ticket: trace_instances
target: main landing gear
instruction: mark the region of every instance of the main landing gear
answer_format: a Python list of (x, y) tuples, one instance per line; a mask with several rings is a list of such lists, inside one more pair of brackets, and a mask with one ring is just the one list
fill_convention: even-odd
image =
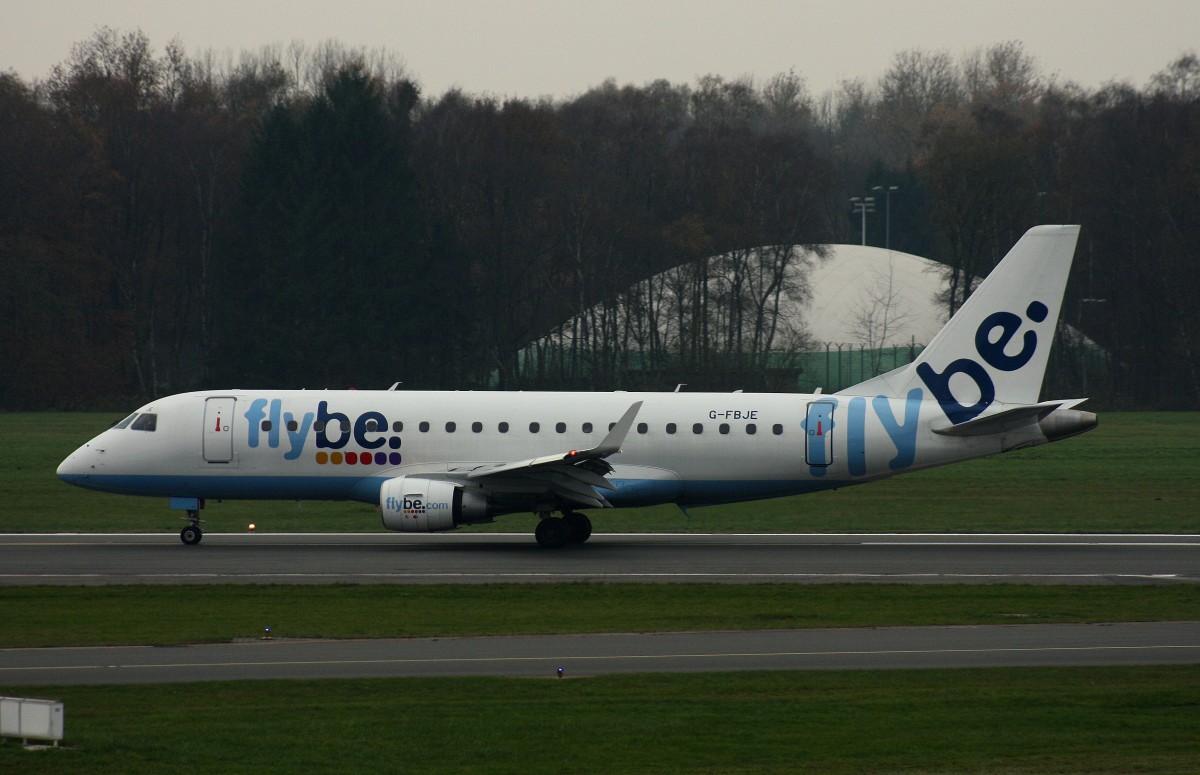
[(203, 532), (200, 526), (199, 510), (187, 510), (187, 516), (184, 518), (190, 523), (180, 531), (180, 539), (186, 545), (191, 546), (199, 544), (203, 536)]
[(590, 521), (585, 515), (575, 512), (566, 512), (562, 518), (554, 518), (546, 514), (542, 515), (535, 531), (535, 537), (539, 545), (546, 548), (557, 548), (570, 543), (582, 543), (588, 540), (592, 532), (592, 526)]

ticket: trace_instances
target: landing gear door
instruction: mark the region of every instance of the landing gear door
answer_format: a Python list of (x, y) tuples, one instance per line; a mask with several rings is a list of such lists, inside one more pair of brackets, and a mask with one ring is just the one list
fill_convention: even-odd
[(834, 403), (827, 401), (809, 402), (805, 426), (806, 430), (806, 463), (810, 466), (828, 466), (832, 464), (833, 451), (832, 438)]
[(233, 458), (233, 428), (236, 399), (231, 397), (206, 398), (203, 437), (203, 452), (204, 460), (209, 463), (230, 463)]

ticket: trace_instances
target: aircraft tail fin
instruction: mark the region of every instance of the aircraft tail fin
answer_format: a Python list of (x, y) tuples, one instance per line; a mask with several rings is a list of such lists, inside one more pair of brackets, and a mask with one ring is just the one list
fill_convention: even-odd
[(972, 420), (993, 404), (1037, 404), (1079, 232), (1078, 225), (1042, 225), (1027, 232), (912, 363), (838, 392), (843, 395), (906, 397), (915, 389), (938, 401), (954, 426)]

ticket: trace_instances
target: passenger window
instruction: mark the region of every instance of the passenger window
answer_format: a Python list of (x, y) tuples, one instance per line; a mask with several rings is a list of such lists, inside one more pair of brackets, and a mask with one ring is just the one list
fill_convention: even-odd
[(138, 415), (138, 413), (133, 413), (114, 425), (113, 427), (116, 429), (124, 429), (130, 425)]
[(726, 423), (722, 423), (719, 427), (719, 434), (727, 435), (730, 431), (730, 426)]
[(783, 434), (783, 426), (780, 424), (776, 424), (772, 426), (772, 430), (773, 434), (778, 436)]
[(156, 425), (157, 415), (153, 413), (144, 413), (137, 417), (130, 427), (133, 430), (152, 432), (156, 430)]
[(472, 430), (474, 433), (478, 433), (482, 432), (483, 426), (481, 422), (476, 421), (472, 423)]
[(350, 430), (350, 423), (348, 419), (345, 419), (340, 422), (341, 431), (344, 433), (348, 433)]
[(531, 433), (538, 433), (540, 429), (540, 423), (536, 422), (530, 422), (529, 429)]
[(638, 423), (637, 428), (637, 432), (640, 434), (646, 434), (648, 431), (648, 423)]
[(454, 433), (456, 430), (456, 424), (454, 421), (450, 421), (445, 424), (445, 429), (447, 433)]
[(672, 435), (676, 433), (677, 427), (675, 423), (668, 423), (666, 426), (666, 433)]
[(419, 425), (419, 431), (423, 433), (428, 432), (430, 428), (430, 423), (426, 421), (422, 421)]
[(319, 433), (326, 431), (326, 422), (322, 420), (319, 420), (314, 423), (314, 431)]
[(566, 432), (566, 423), (562, 422), (558, 422), (556, 425), (556, 432), (561, 434)]
[(698, 435), (703, 433), (703, 426), (700, 422), (693, 425), (693, 433)]
[(746, 425), (746, 431), (747, 435), (755, 435), (757, 430), (756, 424), (751, 423)]
[(403, 428), (403, 421), (394, 421), (392, 424), (392, 432), (402, 432)]
[(501, 421), (498, 425), (498, 429), (500, 433), (507, 433), (509, 429), (509, 423)]
[(366, 424), (365, 429), (368, 432), (378, 432), (378, 422), (373, 419), (369, 419)]
[(298, 423), (294, 420), (289, 420), (286, 425), (288, 431), (294, 432), (298, 430)]
[(272, 427), (272, 422), (269, 420), (263, 420), (261, 423), (261, 430), (265, 432), (270, 431)]
[(593, 426), (591, 422), (586, 422), (582, 424), (582, 433), (593, 433)]
[(616, 424), (617, 423), (613, 422), (608, 424), (608, 431), (612, 431)]

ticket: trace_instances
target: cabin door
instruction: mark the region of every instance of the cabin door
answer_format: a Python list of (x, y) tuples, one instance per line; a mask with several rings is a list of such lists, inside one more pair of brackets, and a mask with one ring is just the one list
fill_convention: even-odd
[(204, 460), (210, 463), (229, 463), (233, 457), (233, 424), (236, 399), (231, 397), (206, 398), (205, 409), (205, 424), (203, 432), (203, 448)]
[(830, 401), (819, 401), (809, 403), (805, 426), (806, 430), (806, 461), (809, 466), (828, 466), (832, 464), (833, 451), (832, 440), (833, 416), (835, 404)]

